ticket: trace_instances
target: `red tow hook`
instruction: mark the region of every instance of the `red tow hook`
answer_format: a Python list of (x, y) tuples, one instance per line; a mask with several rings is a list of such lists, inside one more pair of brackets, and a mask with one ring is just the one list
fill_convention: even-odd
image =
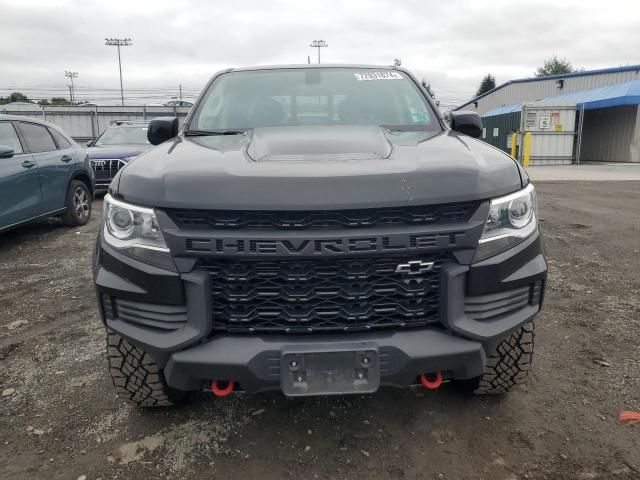
[(228, 380), (226, 386), (222, 387), (219, 385), (221, 381), (219, 380), (212, 380), (211, 385), (211, 392), (217, 397), (225, 397), (229, 395), (233, 392), (234, 388), (234, 380)]
[(421, 384), (427, 389), (431, 390), (435, 390), (441, 386), (443, 381), (442, 372), (438, 371), (436, 375), (434, 380), (429, 380), (426, 374), (421, 374), (420, 377)]

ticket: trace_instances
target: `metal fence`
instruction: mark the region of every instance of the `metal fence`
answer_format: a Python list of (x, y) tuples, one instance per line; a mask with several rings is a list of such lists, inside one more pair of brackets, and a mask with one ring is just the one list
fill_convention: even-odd
[(41, 106), (35, 105), (0, 105), (0, 114), (16, 115), (43, 119), (60, 127), (75, 140), (79, 142), (87, 141), (95, 138), (99, 135), (115, 120), (135, 120), (142, 121), (161, 116), (177, 116), (182, 123), (191, 107), (138, 106)]

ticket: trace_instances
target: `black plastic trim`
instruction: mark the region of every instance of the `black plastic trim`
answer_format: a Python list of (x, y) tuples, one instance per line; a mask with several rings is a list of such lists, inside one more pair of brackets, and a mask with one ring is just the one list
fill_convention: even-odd
[(100, 240), (97, 252), (99, 262), (95, 278), (96, 286), (106, 293), (123, 298), (141, 302), (171, 305), (184, 305), (185, 301), (184, 289), (179, 274), (141, 262), (119, 252)]
[(484, 295), (501, 291), (514, 289), (532, 283), (537, 280), (546, 280), (547, 266), (543, 254), (542, 238), (539, 230), (531, 236), (511, 249), (477, 263), (470, 265), (466, 280), (466, 294), (470, 296)]
[(448, 264), (442, 268), (441, 305), (441, 322), (454, 332), (465, 337), (487, 342), (495, 340), (530, 320), (539, 310), (540, 304), (528, 305), (506, 316), (491, 320), (475, 320), (465, 314), (465, 281), (469, 270), (468, 266)]
[(107, 326), (132, 342), (140, 346), (153, 356), (158, 362), (162, 362), (162, 358), (169, 352), (179, 350), (207, 336), (211, 330), (211, 309), (210, 302), (205, 292), (209, 292), (209, 276), (204, 272), (194, 272), (180, 276), (184, 287), (187, 303), (187, 322), (185, 326), (173, 332), (162, 332), (136, 325), (117, 319), (106, 319)]

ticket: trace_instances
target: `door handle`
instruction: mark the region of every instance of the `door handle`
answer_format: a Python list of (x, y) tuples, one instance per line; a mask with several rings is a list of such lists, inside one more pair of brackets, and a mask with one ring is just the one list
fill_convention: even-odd
[(69, 155), (63, 155), (61, 158), (62, 161), (64, 162), (68, 162), (74, 159), (73, 158), (73, 157)]
[(32, 160), (25, 160), (22, 162), (22, 166), (29, 169), (35, 166), (36, 164), (36, 162)]

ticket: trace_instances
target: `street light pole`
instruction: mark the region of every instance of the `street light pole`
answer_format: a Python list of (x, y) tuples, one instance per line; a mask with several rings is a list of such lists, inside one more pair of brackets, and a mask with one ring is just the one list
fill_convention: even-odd
[(105, 45), (110, 46), (115, 46), (117, 47), (119, 67), (120, 78), (121, 98), (121, 103), (123, 107), (124, 105), (123, 85), (122, 72), (121, 60), (120, 47), (123, 46), (128, 46), (132, 45), (130, 38), (125, 38), (121, 39), (117, 38), (105, 38)]
[(73, 106), (74, 100), (74, 83), (73, 79), (78, 77), (78, 72), (66, 71), (65, 72), (65, 77), (69, 78), (71, 82), (71, 85), (69, 86), (70, 90), (70, 102)]
[(321, 63), (320, 50), (322, 48), (328, 47), (328, 44), (323, 40), (313, 40), (313, 41), (310, 45), (310, 47), (319, 49), (318, 50), (318, 64), (320, 64)]

